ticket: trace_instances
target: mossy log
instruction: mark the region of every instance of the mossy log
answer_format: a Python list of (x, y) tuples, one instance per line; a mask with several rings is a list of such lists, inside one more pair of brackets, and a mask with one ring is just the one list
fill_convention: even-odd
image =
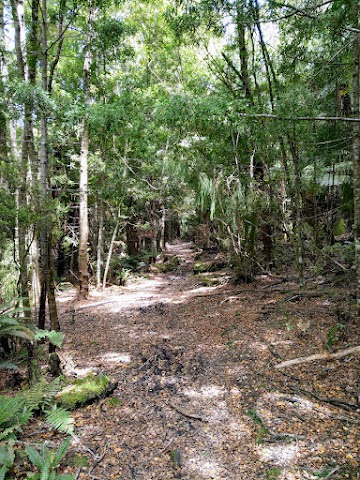
[(98, 400), (108, 396), (117, 388), (118, 382), (104, 375), (95, 375), (91, 374), (81, 379), (77, 379), (71, 384), (63, 388), (57, 395), (57, 404), (71, 410), (90, 404)]

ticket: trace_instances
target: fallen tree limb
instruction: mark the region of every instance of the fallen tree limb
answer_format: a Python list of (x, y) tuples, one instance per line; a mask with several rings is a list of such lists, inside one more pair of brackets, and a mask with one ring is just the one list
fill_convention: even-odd
[(341, 358), (348, 355), (360, 354), (360, 346), (355, 346), (357, 347), (352, 347), (345, 350), (342, 350), (335, 353), (316, 354), (306, 357), (300, 357), (290, 360), (281, 363), (275, 366), (276, 369), (280, 369), (295, 365), (306, 363), (319, 360), (329, 360)]

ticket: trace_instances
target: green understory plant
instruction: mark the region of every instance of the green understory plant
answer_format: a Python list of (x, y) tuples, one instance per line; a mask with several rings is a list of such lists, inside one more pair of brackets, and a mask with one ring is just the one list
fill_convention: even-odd
[(31, 464), (39, 470), (39, 472), (33, 473), (29, 472), (27, 475), (27, 479), (32, 480), (73, 480), (75, 475), (63, 474), (59, 474), (58, 471), (59, 464), (65, 455), (70, 445), (71, 437), (69, 437), (62, 442), (56, 451), (52, 449), (48, 449), (44, 442), (39, 450), (31, 446), (26, 446), (25, 450)]
[(7, 472), (11, 469), (14, 463), (15, 459), (14, 445), (14, 441), (15, 440), (11, 439), (4, 444), (0, 444), (0, 480), (4, 480), (6, 477)]

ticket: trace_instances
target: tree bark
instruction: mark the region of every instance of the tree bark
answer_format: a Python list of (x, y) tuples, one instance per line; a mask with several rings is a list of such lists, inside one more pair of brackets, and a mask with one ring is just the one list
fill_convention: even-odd
[[(359, 120), (360, 112), (360, 33), (352, 33), (353, 40), (352, 55), (353, 59), (352, 74), (352, 111), (353, 117), (358, 120), (353, 124), (352, 135), (352, 152), (353, 174), (354, 206), (354, 231), (355, 253), (356, 282), (357, 310), (359, 319), (360, 315), (360, 118)], [(354, 2), (352, 14), (355, 28), (359, 28), (359, 7), (358, 2)]]
[[(85, 299), (88, 297), (89, 287), (88, 254), (87, 255), (89, 231), (88, 216), (88, 166), (89, 144), (89, 131), (88, 114), (86, 111), (82, 124), (81, 150), (80, 157), (80, 190), (79, 195), (80, 199), (79, 212), (79, 251), (78, 255), (79, 271), (79, 299)], [(92, 59), (91, 45), (93, 34), (94, 8), (90, 1), (88, 13), (87, 28), (87, 33), (84, 62), (83, 71), (83, 89), (85, 106), (89, 106), (90, 88), (90, 78), (91, 74), (90, 70)]]
[(97, 205), (97, 219), (98, 225), (97, 248), (97, 267), (96, 269), (97, 285), (98, 290), (101, 286), (101, 278), (103, 262), (103, 238), (104, 218), (103, 203), (101, 199)]
[(116, 223), (111, 240), (108, 253), (103, 277), (102, 288), (104, 289), (106, 286), (107, 277), (113, 250), (114, 245), (118, 231), (120, 224), (120, 219), (121, 221), (120, 215), (121, 211), (120, 210), (120, 206), (119, 204), (117, 215)]

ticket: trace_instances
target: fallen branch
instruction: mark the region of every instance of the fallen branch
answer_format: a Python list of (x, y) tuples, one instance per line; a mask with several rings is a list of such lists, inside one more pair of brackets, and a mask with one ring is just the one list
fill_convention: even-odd
[(105, 301), (97, 302), (86, 305), (80, 306), (80, 307), (68, 310), (65, 311), (64, 314), (70, 313), (74, 313), (75, 315), (79, 312), (86, 309), (93, 308), (94, 308), (111, 303), (114, 303), (114, 301), (110, 300)]
[(203, 422), (207, 422), (209, 421), (205, 418), (199, 415), (193, 414), (186, 412), (179, 407), (169, 402), (168, 405), (168, 406), (172, 408), (179, 413), (184, 416), (188, 418), (198, 420)]
[(276, 369), (280, 369), (295, 365), (306, 363), (319, 360), (329, 360), (341, 358), (348, 355), (356, 354), (360, 354), (360, 346), (355, 346), (357, 347), (352, 347), (345, 350), (342, 350), (335, 353), (316, 354), (306, 357), (300, 357), (290, 360), (281, 363), (275, 366)]
[(322, 397), (311, 391), (306, 390), (299, 387), (297, 387), (289, 385), (288, 388), (292, 391), (297, 392), (295, 393), (300, 393), (311, 396), (312, 397), (319, 401), (344, 409), (348, 411), (354, 411), (358, 410), (359, 406), (355, 404), (348, 403), (341, 399)]

